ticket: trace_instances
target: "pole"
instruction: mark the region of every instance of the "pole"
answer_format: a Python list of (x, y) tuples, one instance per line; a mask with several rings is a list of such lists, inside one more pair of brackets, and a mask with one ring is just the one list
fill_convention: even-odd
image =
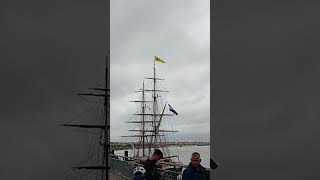
[(145, 112), (145, 104), (144, 100), (145, 102), (144, 89), (144, 82), (143, 82), (142, 97), (142, 104), (143, 102), (142, 107), (142, 115), (143, 113), (142, 118), (142, 131), (143, 129), (142, 133), (143, 131), (142, 135), (143, 135), (142, 139), (142, 143), (143, 157), (145, 156), (145, 121), (144, 123), (145, 119), (145, 114), (144, 116)]
[[(153, 87), (153, 126), (157, 125), (156, 124), (156, 114), (155, 116), (156, 112), (156, 90), (155, 92), (156, 86), (155, 88), (156, 82), (156, 77), (155, 60), (154, 62), (154, 66), (153, 70), (154, 70)], [(156, 132), (153, 134), (155, 135), (154, 138), (154, 147), (156, 146), (157, 140)]]
[(106, 127), (104, 132), (104, 152), (105, 156), (104, 156), (106, 164), (105, 162), (105, 164), (106, 168), (105, 171), (106, 176), (106, 180), (108, 180), (109, 175), (108, 175), (110, 164), (109, 160), (110, 146), (110, 138), (109, 140), (110, 135), (110, 131), (109, 112), (109, 96), (110, 92), (109, 83), (109, 69), (110, 63), (108, 59), (108, 56), (106, 56), (106, 60), (105, 77), (105, 90), (106, 88), (104, 101), (105, 111), (105, 127)]

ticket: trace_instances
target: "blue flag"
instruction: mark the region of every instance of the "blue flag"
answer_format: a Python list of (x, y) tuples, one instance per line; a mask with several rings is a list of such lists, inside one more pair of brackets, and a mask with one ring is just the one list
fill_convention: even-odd
[(172, 108), (170, 104), (168, 104), (169, 108), (170, 111), (177, 115), (179, 114)]

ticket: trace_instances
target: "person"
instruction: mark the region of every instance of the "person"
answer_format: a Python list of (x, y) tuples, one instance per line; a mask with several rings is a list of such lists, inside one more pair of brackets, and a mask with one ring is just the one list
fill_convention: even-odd
[(155, 149), (153, 155), (147, 159), (146, 163), (145, 161), (143, 168), (144, 167), (146, 171), (145, 176), (146, 179), (149, 180), (159, 180), (160, 178), (160, 173), (158, 172), (156, 163), (161, 159), (163, 159), (163, 154), (160, 149)]
[(182, 176), (182, 180), (209, 180), (210, 178), (210, 172), (207, 170), (200, 164), (201, 162), (200, 154), (198, 152), (194, 152), (191, 157), (191, 161), (187, 167), (183, 172)]
[(146, 172), (146, 170), (142, 167), (136, 167), (134, 170), (134, 176), (133, 180), (145, 180), (145, 176), (144, 176)]

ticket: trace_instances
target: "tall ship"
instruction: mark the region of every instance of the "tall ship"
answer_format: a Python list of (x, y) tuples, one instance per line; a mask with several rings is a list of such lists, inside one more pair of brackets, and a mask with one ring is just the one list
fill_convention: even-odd
[[(82, 116), (86, 116), (89, 122), (83, 123), (78, 122), (76, 123), (68, 123), (62, 124), (62, 126), (74, 128), (83, 130), (90, 135), (93, 143), (90, 143), (88, 150), (85, 157), (81, 161), (76, 164), (71, 166), (71, 170), (78, 176), (77, 179), (86, 179), (105, 180), (109, 180), (110, 158), (110, 115), (110, 77), (109, 72), (110, 63), (109, 58), (110, 57), (106, 56), (105, 79), (105, 85), (101, 87), (88, 88), (88, 92), (76, 94), (84, 98), (96, 99), (92, 101), (85, 100), (91, 103), (88, 108), (84, 110), (74, 118), (70, 121), (76, 120), (74, 119), (80, 120)], [(92, 115), (84, 115), (87, 113)], [(68, 175), (65, 179), (69, 179)]]
[(131, 134), (123, 135), (122, 138), (131, 138), (132, 146), (128, 150), (132, 154), (116, 155), (110, 145), (110, 88), (109, 63), (108, 56), (106, 60), (105, 79), (105, 86), (101, 87), (89, 88), (90, 92), (77, 94), (82, 97), (92, 97), (100, 99), (99, 103), (104, 105), (99, 110), (103, 112), (96, 112), (100, 115), (97, 121), (89, 123), (66, 123), (61, 125), (68, 127), (84, 129), (93, 131), (96, 139), (95, 144), (90, 147), (90, 155), (83, 161), (77, 165), (72, 166), (73, 170), (80, 174), (81, 178), (106, 180), (109, 177), (114, 180), (123, 179), (133, 179), (133, 169), (138, 166), (143, 166), (144, 162), (152, 155), (154, 149), (159, 149), (163, 152), (164, 158), (159, 161), (157, 165), (162, 179), (172, 180), (181, 178), (181, 173), (184, 166), (179, 160), (179, 155), (171, 152), (168, 146), (173, 144), (168, 139), (168, 133), (174, 133), (179, 131), (166, 129), (163, 125), (165, 121), (173, 118), (178, 115), (174, 108), (167, 102), (163, 100), (163, 94), (169, 92), (164, 89), (159, 89), (159, 82), (165, 80), (157, 76), (156, 64), (163, 64), (167, 62), (155, 55), (153, 63), (153, 75), (150, 77), (145, 77), (141, 88), (135, 91), (140, 94), (140, 99), (130, 101), (137, 104), (139, 108), (138, 112), (133, 114), (134, 120), (125, 121), (133, 127), (127, 131)]
[[(176, 110), (167, 102), (163, 98), (163, 94), (170, 92), (165, 89), (160, 89), (159, 81), (163, 81), (163, 78), (158, 77), (157, 73), (156, 64), (162, 64), (166, 63), (164, 60), (155, 55), (153, 63), (153, 76), (144, 78), (141, 88), (135, 91), (135, 92), (140, 94), (140, 99), (130, 101), (135, 103), (139, 106), (137, 113), (133, 113), (134, 119), (125, 122), (131, 124), (133, 128), (128, 130), (129, 135), (123, 135), (122, 137), (133, 139), (129, 142), (134, 142), (131, 149), (131, 156), (125, 156), (122, 163), (133, 164), (140, 166), (153, 154), (154, 149), (159, 149), (163, 152), (164, 158), (159, 161), (159, 171), (162, 172), (162, 177), (165, 179), (177, 179), (181, 172), (183, 165), (179, 160), (179, 155), (174, 152), (171, 152), (168, 146), (172, 144), (173, 141), (168, 138), (168, 133), (174, 133), (179, 131), (172, 129), (168, 129), (163, 125), (165, 121), (172, 121), (178, 114)], [(117, 168), (115, 164), (114, 171), (121, 171), (121, 165)], [(113, 158), (119, 157), (115, 155), (112, 155), (112, 160), (117, 160)], [(127, 174), (126, 170), (125, 172), (121, 174)], [(151, 85), (147, 87), (145, 84)]]

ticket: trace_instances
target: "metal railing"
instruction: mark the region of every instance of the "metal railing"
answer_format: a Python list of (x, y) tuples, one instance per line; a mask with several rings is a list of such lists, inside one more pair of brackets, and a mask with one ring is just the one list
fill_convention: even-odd
[(163, 170), (159, 170), (160, 172), (160, 176), (161, 176), (160, 180), (181, 180), (182, 178), (182, 171), (178, 172), (177, 171)]
[[(133, 171), (134, 168), (140, 166), (144, 166), (141, 164), (133, 161), (127, 160), (132, 158), (129, 157), (112, 155), (110, 159), (110, 175), (111, 179), (118, 180), (129, 180), (133, 179), (134, 176)], [(171, 170), (158, 169), (158, 171), (160, 175), (160, 180), (181, 180), (182, 178), (181, 172), (184, 167), (184, 165), (180, 165), (182, 166), (174, 170), (169, 169)]]

